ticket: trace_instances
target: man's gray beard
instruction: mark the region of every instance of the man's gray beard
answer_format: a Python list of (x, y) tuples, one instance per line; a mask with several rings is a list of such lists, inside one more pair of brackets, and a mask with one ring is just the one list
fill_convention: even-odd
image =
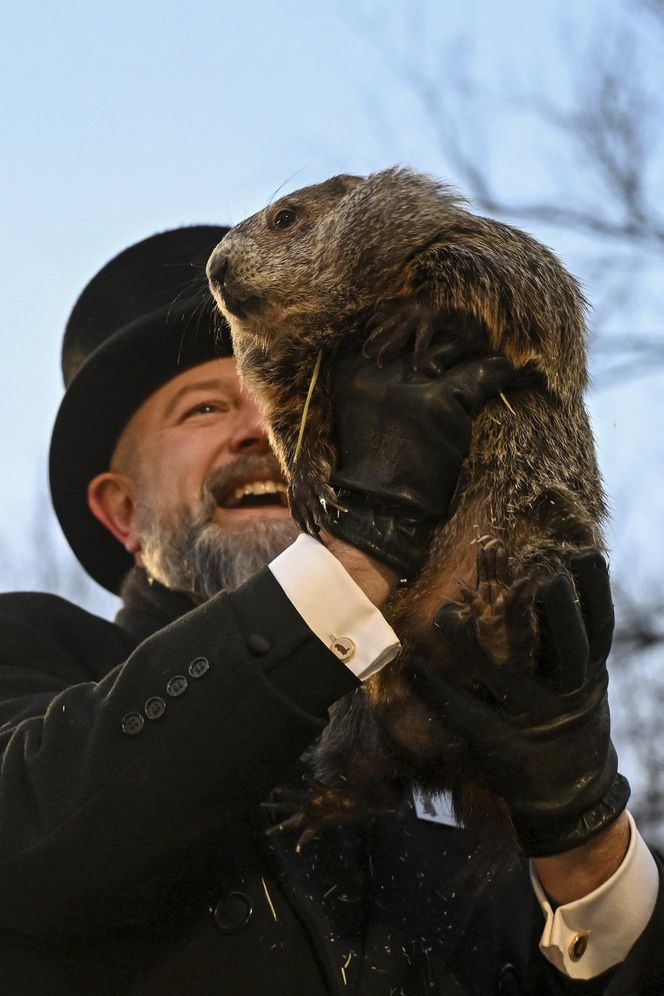
[(143, 565), (150, 576), (170, 589), (186, 592), (202, 602), (222, 590), (233, 590), (247, 580), (289, 546), (300, 532), (292, 519), (253, 518), (244, 525), (224, 529), (211, 520), (215, 505), (210, 498), (200, 514), (195, 516), (188, 512), (169, 518), (161, 518), (144, 505), (139, 510), (139, 532), (141, 536)]

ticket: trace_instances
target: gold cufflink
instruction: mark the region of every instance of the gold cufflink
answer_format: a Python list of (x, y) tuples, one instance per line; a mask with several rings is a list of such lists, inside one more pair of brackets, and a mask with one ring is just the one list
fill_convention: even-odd
[(357, 648), (353, 640), (348, 637), (338, 637), (332, 636), (330, 644), (330, 648), (337, 657), (344, 663), (346, 663), (353, 659), (357, 651)]
[(568, 948), (568, 953), (571, 960), (576, 961), (580, 959), (586, 951), (588, 944), (588, 934), (578, 933), (572, 938)]

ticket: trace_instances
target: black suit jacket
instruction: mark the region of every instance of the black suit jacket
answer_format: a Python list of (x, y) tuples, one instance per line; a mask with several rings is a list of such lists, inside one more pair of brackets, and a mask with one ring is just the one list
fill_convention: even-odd
[(241, 996), (266, 992), (275, 996), (468, 994), (519, 993), (664, 993), (664, 970), (657, 940), (664, 915), (660, 902), (650, 925), (623, 966), (588, 984), (570, 983), (536, 951), (542, 921), (524, 869), (475, 893), (462, 884), (467, 855), (462, 831), (419, 821), (410, 809), (351, 828), (328, 831), (297, 855), (291, 835), (266, 836), (267, 818), (259, 806), (274, 786), (292, 777), (300, 755), (325, 726), (328, 707), (358, 682), (307, 628), (267, 569), (236, 592), (220, 595), (194, 610), (186, 599), (134, 576), (116, 626), (51, 595), (15, 594), (1, 596), (0, 727), (0, 994), (12, 996)]

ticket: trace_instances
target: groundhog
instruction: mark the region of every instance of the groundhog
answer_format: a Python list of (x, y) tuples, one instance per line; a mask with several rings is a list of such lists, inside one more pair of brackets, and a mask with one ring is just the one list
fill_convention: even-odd
[[(365, 177), (341, 175), (286, 196), (234, 227), (214, 251), (207, 266), (211, 289), (230, 325), (240, 373), (264, 406), (271, 439), (289, 480), (292, 511), (302, 528), (316, 534), (337, 502), (328, 482), (336, 461), (330, 407), (330, 374), (337, 352), (355, 344), (381, 364), (409, 349), (416, 367), (424, 349), (436, 336), (457, 342), (460, 356), (504, 354), (518, 371), (514, 387), (486, 405), (474, 422), (470, 452), (464, 468), (464, 489), (453, 516), (436, 530), (426, 565), (414, 583), (397, 593), (388, 615), (404, 646), (400, 657), (335, 706), (313, 758), (316, 780), (310, 797), (289, 825), (306, 826), (305, 837), (328, 821), (345, 820), (395, 806), (411, 785), (427, 793), (451, 791), (458, 816), (471, 827), (502, 819), (501, 804), (485, 790), (471, 746), (442, 728), (404, 676), (413, 660), (424, 658), (468, 684), (472, 679), (433, 630), (432, 621), (442, 603), (457, 602), (476, 620), (478, 639), (497, 667), (529, 668), (537, 656), (537, 625), (532, 603), (538, 584), (564, 567), (570, 554), (585, 546), (601, 546), (605, 502), (583, 395), (587, 382), (585, 301), (578, 284), (549, 249), (518, 229), (471, 213), (453, 189), (411, 169), (393, 168)], [(318, 356), (319, 369), (298, 451), (302, 415)], [(527, 611), (509, 611), (520, 599)]]

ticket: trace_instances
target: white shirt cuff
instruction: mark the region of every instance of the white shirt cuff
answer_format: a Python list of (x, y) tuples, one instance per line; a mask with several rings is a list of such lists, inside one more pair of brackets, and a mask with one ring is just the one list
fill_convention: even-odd
[(400, 644), (391, 626), (346, 571), (338, 560), (320, 542), (305, 534), (301, 534), (294, 543), (268, 565), (274, 576), (297, 611), (317, 637), (360, 679), (365, 680), (398, 655)]
[(653, 912), (659, 888), (659, 876), (655, 861), (635, 826), (632, 816), (628, 813), (631, 835), (627, 853), (621, 865), (605, 883), (583, 898), (558, 907), (554, 913), (550, 903), (531, 864), (530, 876), (534, 890), (546, 920), (539, 947), (546, 958), (568, 977), (580, 980), (592, 978), (623, 961), (646, 926)]

